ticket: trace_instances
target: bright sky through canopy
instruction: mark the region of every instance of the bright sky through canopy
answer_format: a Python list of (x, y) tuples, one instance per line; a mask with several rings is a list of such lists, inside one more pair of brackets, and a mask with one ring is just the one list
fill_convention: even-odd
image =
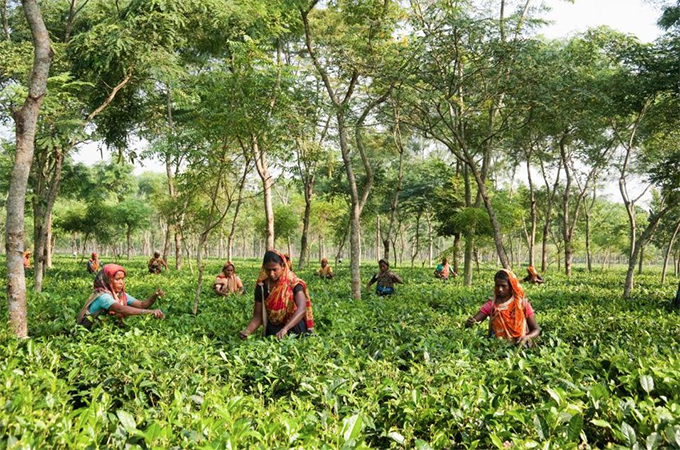
[[(577, 0), (573, 3), (565, 0), (543, 0), (543, 4), (552, 9), (543, 17), (551, 22), (540, 30), (540, 34), (552, 39), (567, 37), (594, 27), (606, 25), (616, 30), (636, 35), (641, 40), (645, 42), (651, 42), (662, 33), (656, 24), (661, 12), (652, 5), (642, 0)], [(86, 145), (74, 156), (75, 160), (91, 165), (101, 160), (101, 152), (93, 145)], [(147, 160), (142, 163), (135, 163), (135, 174), (148, 170), (163, 172), (165, 167), (160, 162)], [(105, 159), (109, 158), (109, 153), (105, 149), (104, 154)]]
[(597, 26), (606, 25), (619, 31), (636, 35), (642, 42), (650, 42), (660, 35), (661, 31), (657, 26), (656, 22), (660, 16), (660, 10), (647, 2), (640, 0), (576, 0), (574, 4), (564, 0), (544, 0), (543, 4), (552, 9), (545, 17), (553, 23), (543, 28), (541, 34), (550, 38), (557, 38), (569, 36)]

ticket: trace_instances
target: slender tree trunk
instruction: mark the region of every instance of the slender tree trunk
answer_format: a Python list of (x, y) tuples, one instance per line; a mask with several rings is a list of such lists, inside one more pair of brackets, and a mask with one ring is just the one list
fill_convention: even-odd
[(28, 94), (24, 103), (20, 109), (14, 112), (16, 135), (15, 139), (16, 147), (14, 163), (11, 175), (7, 199), (6, 235), (5, 241), (7, 270), (7, 292), (10, 328), (17, 337), (22, 338), (27, 337), (26, 287), (23, 263), (24, 239), (24, 213), (27, 184), (34, 153), (34, 144), (38, 114), (46, 91), (46, 86), (53, 54), (50, 44), (49, 35), (44, 23), (37, 0), (22, 0), (23, 10), (32, 34), (34, 47), (34, 62), (30, 77)]
[(197, 316), (200, 297), (202, 290), (204, 270), (203, 257), (203, 253), (202, 249), (206, 242), (208, 237), (208, 233), (202, 233), (200, 236), (197, 248), (196, 249), (196, 254), (198, 274), (198, 278), (196, 291), (194, 300), (192, 308), (192, 313)]
[[(376, 261), (381, 259), (380, 248), (381, 250), (381, 244), (385, 245), (382, 241), (381, 235), (380, 214), (377, 214), (376, 217), (376, 244), (375, 242)], [(388, 249), (388, 256), (389, 254), (389, 247)]]
[(126, 234), (126, 255), (128, 262), (131, 258), (132, 241), (131, 234), (131, 228), (128, 224)]
[(531, 228), (528, 237), (528, 242), (529, 266), (535, 266), (535, 245), (537, 225), (537, 212), (535, 191), (531, 174), (530, 158), (528, 157), (526, 162), (528, 177), (530, 196), (530, 210)]
[(431, 218), (429, 214), (427, 214), (426, 217), (428, 228), (428, 265), (431, 269), (432, 268), (433, 262), (433, 230)]
[(183, 259), (182, 252), (182, 236), (180, 231), (176, 230), (174, 234), (175, 250), (175, 259), (176, 257), (175, 265), (175, 269), (180, 272), (182, 268)]
[(422, 213), (420, 212), (416, 215), (416, 219), (414, 243), (412, 250), (411, 257), (411, 268), (413, 268), (415, 260), (419, 252), (420, 242), (420, 222)]
[(345, 232), (343, 233), (341, 241), (338, 247), (335, 259), (336, 266), (337, 265), (339, 260), (342, 256), (344, 247), (348, 237), (349, 233), (349, 223), (345, 229)]
[(678, 221), (675, 227), (670, 239), (665, 253), (662, 272), (661, 281), (662, 286), (665, 282), (666, 277), (668, 260), (670, 255), (677, 235), (680, 230), (680, 221)]
[(300, 256), (298, 265), (299, 269), (303, 269), (307, 265), (308, 253), (308, 237), (311, 211), (314, 182), (314, 177), (311, 177), (311, 179), (304, 188), (305, 204), (305, 208), (303, 218), (303, 227), (300, 246)]
[(3, 36), (5, 40), (10, 41), (11, 38), (10, 33), (8, 19), (7, 0), (0, 0), (0, 11), (2, 22), (3, 32)]
[(262, 152), (259, 146), (259, 142), (256, 136), (251, 135), (251, 147), (255, 161), (256, 168), (262, 182), (263, 188), (264, 203), (266, 226), (266, 250), (273, 250), (275, 246), (274, 213), (272, 199), (272, 190), (273, 180), (269, 171), (264, 152)]
[(639, 275), (642, 274), (643, 264), (644, 258), (644, 254), (645, 246), (641, 246), (639, 258), (638, 263), (638, 273)]
[(170, 222), (169, 221), (166, 223), (166, 227), (164, 235), (163, 251), (162, 258), (166, 263), (167, 265), (168, 260), (168, 256), (170, 251), (171, 233), (171, 229), (172, 227)]
[(456, 274), (460, 273), (459, 272), (460, 254), (461, 233), (454, 234), (453, 251), (453, 269)]
[(640, 236), (640, 238), (636, 240), (628, 261), (628, 268), (624, 285), (624, 290), (623, 297), (627, 299), (631, 296), (634, 285), (634, 277), (635, 267), (638, 261), (641, 251), (651, 238), (656, 229), (660, 220), (670, 211), (676, 207), (680, 200), (673, 200), (661, 210), (649, 217), (648, 224), (647, 226)]

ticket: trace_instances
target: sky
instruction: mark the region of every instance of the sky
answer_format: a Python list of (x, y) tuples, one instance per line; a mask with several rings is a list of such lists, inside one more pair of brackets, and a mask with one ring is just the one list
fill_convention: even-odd
[[(647, 1), (641, 0), (577, 0), (572, 3), (566, 0), (542, 0), (542, 4), (552, 9), (544, 17), (552, 23), (542, 28), (539, 34), (551, 39), (571, 36), (592, 27), (606, 25), (616, 30), (636, 35), (641, 41), (648, 42), (652, 41), (661, 34), (661, 30), (656, 26), (656, 22), (661, 12)], [(75, 160), (89, 164), (93, 164), (101, 160), (102, 154), (97, 145), (86, 145), (74, 156)], [(136, 175), (148, 170), (162, 172), (164, 168), (161, 162), (151, 160), (138, 162), (135, 168)], [(145, 145), (144, 141), (133, 144), (138, 147)], [(616, 199), (618, 190), (609, 193)], [(105, 159), (109, 158), (108, 152), (104, 150), (103, 155)], [(136, 148), (138, 154), (141, 148)]]

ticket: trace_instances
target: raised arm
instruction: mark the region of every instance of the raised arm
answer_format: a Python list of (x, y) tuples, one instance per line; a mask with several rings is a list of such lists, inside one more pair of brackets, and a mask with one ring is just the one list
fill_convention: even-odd
[(150, 297), (143, 301), (136, 300), (129, 305), (129, 306), (140, 309), (147, 309), (151, 307), (155, 302), (158, 298), (164, 296), (165, 294), (161, 289), (157, 289)]

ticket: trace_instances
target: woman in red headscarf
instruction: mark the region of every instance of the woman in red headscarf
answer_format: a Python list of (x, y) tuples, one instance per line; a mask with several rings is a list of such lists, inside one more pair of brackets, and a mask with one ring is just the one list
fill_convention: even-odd
[(158, 290), (145, 301), (140, 301), (125, 292), (125, 270), (122, 266), (115, 264), (106, 264), (95, 278), (92, 293), (79, 313), (77, 319), (77, 323), (89, 329), (100, 315), (107, 312), (121, 319), (131, 315), (151, 314), (156, 318), (164, 318), (163, 312), (159, 309), (149, 309), (158, 298), (164, 295), (163, 290)]
[(213, 284), (213, 289), (216, 294), (222, 296), (227, 296), (234, 293), (238, 293), (238, 295), (242, 295), (244, 292), (244, 287), (240, 278), (235, 273), (235, 265), (231, 262), (227, 262), (223, 267), (221, 273), (217, 275), (215, 282)]
[(540, 332), (533, 310), (517, 278), (513, 272), (504, 269), (495, 274), (495, 285), (493, 298), (483, 305), (475, 316), (469, 318), (466, 323), (466, 327), (471, 327), (490, 316), (490, 334), (495, 337), (509, 340), (519, 344), (529, 344), (533, 338), (539, 336)]
[(311, 303), (305, 282), (299, 278), (289, 269), (284, 255), (274, 250), (265, 253), (261, 270), (255, 289), (255, 300), (252, 319), (246, 328), (239, 333), (241, 338), (245, 339), (262, 325), (264, 326), (264, 336), (274, 335), (280, 339), (289, 333), (300, 335), (313, 332), (313, 317)]
[(99, 271), (100, 267), (100, 260), (98, 259), (98, 255), (95, 251), (91, 254), (91, 258), (88, 262), (87, 265), (87, 269), (89, 273), (96, 273)]

